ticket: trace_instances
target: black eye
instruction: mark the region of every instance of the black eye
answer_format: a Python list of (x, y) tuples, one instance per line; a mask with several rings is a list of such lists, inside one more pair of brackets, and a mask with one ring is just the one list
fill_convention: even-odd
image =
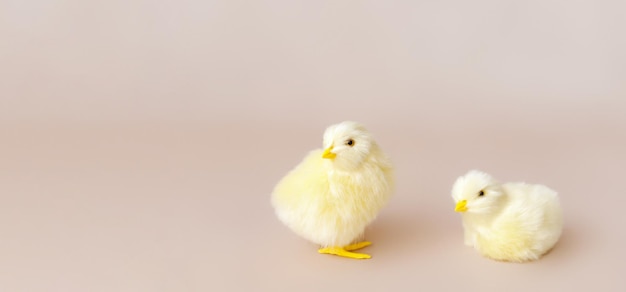
[(352, 139), (350, 139), (346, 141), (345, 144), (352, 147), (354, 144), (354, 140)]
[(482, 189), (478, 194), (478, 196), (482, 197), (483, 195), (484, 197), (484, 192)]

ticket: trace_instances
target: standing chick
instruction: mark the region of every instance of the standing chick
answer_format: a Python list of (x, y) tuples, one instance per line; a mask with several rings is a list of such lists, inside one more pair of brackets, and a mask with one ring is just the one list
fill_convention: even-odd
[(363, 236), (365, 228), (373, 221), (383, 206), (387, 203), (393, 189), (392, 167), (389, 160), (366, 129), (358, 123), (346, 121), (329, 127), (325, 131), (323, 139), (324, 150), (315, 150), (309, 153), (299, 165), (285, 176), (276, 186), (272, 195), (272, 203), (279, 219), (301, 237), (320, 245), (319, 253), (329, 254), (358, 259), (366, 259), (371, 257), (366, 254), (351, 252), (372, 244), (366, 241), (355, 242)]
[(555, 245), (561, 235), (563, 222), (561, 209), (557, 193), (545, 186), (520, 183), (498, 183), (488, 174), (474, 170), (457, 179), (452, 189), (452, 196), (456, 203), (455, 212), (461, 212), (464, 231), (465, 245), (473, 246), (484, 256), (497, 260), (519, 262), (534, 260), (538, 259)]

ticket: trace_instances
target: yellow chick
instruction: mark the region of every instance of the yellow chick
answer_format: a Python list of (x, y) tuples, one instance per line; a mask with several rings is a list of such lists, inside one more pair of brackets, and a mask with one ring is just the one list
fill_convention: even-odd
[(498, 183), (489, 174), (474, 170), (457, 179), (452, 188), (452, 196), (456, 203), (455, 212), (462, 212), (462, 218), (465, 244), (474, 247), (485, 256), (496, 260), (518, 262), (536, 260), (551, 249), (556, 243), (561, 235), (563, 222), (561, 209), (557, 193), (545, 186), (522, 183)]
[(285, 176), (276, 186), (272, 195), (272, 203), (279, 219), (301, 237), (320, 245), (319, 253), (329, 254), (358, 259), (369, 259), (370, 255), (352, 252), (372, 244), (368, 241), (356, 242), (363, 237), (365, 229), (375, 218), (381, 209), (388, 201), (392, 192), (393, 184), (392, 164), (374, 140), (371, 134), (361, 125), (354, 122), (347, 121), (327, 127), (323, 139), (324, 150), (315, 150), (309, 153), (299, 165)]

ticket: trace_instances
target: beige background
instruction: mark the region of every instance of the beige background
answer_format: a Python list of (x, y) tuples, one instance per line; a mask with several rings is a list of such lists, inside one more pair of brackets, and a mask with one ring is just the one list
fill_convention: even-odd
[[(623, 291), (626, 236), (624, 225), (624, 166), (626, 162), (626, 26), (624, 1), (199, 1), (90, 1), (0, 0), (0, 291), (380, 291), (384, 290), (457, 291)], [(268, 200), (272, 186), (310, 150), (320, 146), (324, 127), (349, 118), (366, 124), (396, 164), (398, 186), (394, 199), (366, 233), (374, 245), (364, 250), (374, 256), (366, 262), (316, 254), (316, 246), (295, 236), (275, 218)], [(565, 232), (555, 250), (536, 263), (514, 264), (489, 261), (463, 245), (460, 220), (449, 194), (454, 178), (475, 167), (506, 181), (542, 182), (560, 192), (566, 218)]]

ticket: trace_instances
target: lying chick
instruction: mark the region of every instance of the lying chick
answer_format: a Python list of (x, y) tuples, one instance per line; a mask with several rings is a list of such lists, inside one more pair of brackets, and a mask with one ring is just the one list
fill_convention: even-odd
[(497, 260), (519, 262), (534, 260), (539, 258), (553, 247), (560, 237), (563, 223), (561, 209), (558, 196), (556, 192), (543, 185), (533, 185), (522, 183), (499, 183), (486, 173), (474, 170), (457, 179), (452, 189), (452, 196), (456, 203), (455, 212), (461, 212), (464, 231), (465, 245), (473, 246), (484, 256)]
[(279, 219), (301, 237), (320, 245), (319, 253), (329, 254), (358, 259), (368, 259), (370, 255), (352, 252), (371, 244), (367, 241), (356, 242), (363, 234), (366, 227), (371, 223), (388, 200), (392, 191), (393, 184), (391, 163), (370, 134), (362, 125), (354, 122), (343, 122), (326, 128), (322, 142), (326, 150), (315, 150), (309, 153), (302, 162), (278, 183), (272, 194), (272, 203)]

